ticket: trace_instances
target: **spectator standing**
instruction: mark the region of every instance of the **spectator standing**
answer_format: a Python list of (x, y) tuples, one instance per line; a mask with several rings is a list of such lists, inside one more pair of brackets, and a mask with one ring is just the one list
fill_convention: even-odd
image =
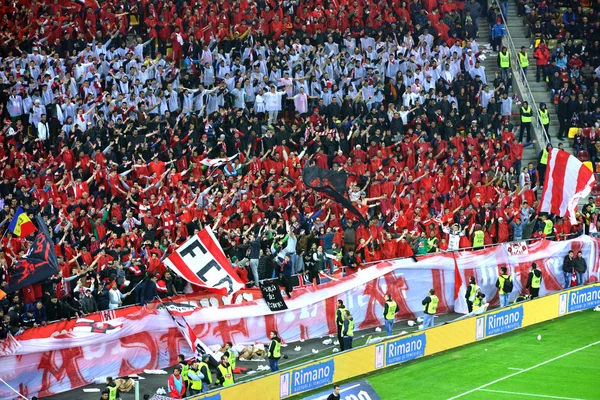
[(276, 372), (279, 368), (278, 369), (279, 362), (281, 355), (281, 340), (278, 335), (277, 331), (271, 331), (270, 336), (270, 343), (269, 343), (267, 356), (271, 372)]
[(90, 289), (86, 289), (85, 294), (85, 295), (81, 300), (81, 305), (82, 309), (85, 314), (90, 314), (98, 311), (96, 301), (92, 295), (92, 291)]
[(503, 79), (508, 80), (509, 76), (509, 71), (502, 70), (503, 68), (510, 69), (510, 56), (507, 51), (505, 47), (501, 47), (503, 38), (506, 34), (506, 29), (502, 21), (499, 17), (492, 28), (491, 33), (491, 42), (493, 51), (496, 52), (501, 49), (503, 50), (498, 55), (498, 65), (501, 70), (503, 74)]
[(547, 68), (551, 55), (549, 50), (546, 45), (545, 41), (542, 40), (537, 48), (533, 53), (533, 55), (536, 60), (536, 82), (540, 82), (540, 79), (547, 80)]
[(386, 333), (387, 337), (392, 336), (393, 322), (394, 324), (396, 314), (399, 312), (399, 308), (396, 302), (391, 298), (391, 294), (387, 293), (385, 296), (386, 301), (384, 305), (383, 315), (384, 317)]
[(344, 310), (344, 326), (343, 330), (344, 348), (346, 350), (352, 349), (352, 344), (354, 333), (354, 323), (353, 318), (349, 310)]
[(577, 256), (574, 260), (574, 264), (573, 266), (577, 276), (577, 285), (579, 286), (584, 284), (585, 282), (585, 275), (587, 271), (587, 264), (585, 259), (584, 259), (581, 251), (578, 251)]
[(168, 396), (177, 399), (181, 399), (185, 397), (186, 389), (186, 384), (181, 374), (181, 368), (178, 364), (174, 368), (173, 374), (169, 377), (168, 382)]
[(428, 296), (426, 296), (422, 302), (422, 304), (424, 307), (424, 317), (423, 328), (434, 327), (434, 317), (436, 313), (439, 300), (435, 294), (435, 290), (433, 288), (428, 291)]
[(539, 297), (539, 291), (541, 286), (542, 278), (542, 273), (537, 267), (537, 263), (532, 263), (530, 273), (529, 273), (526, 287), (529, 291), (531, 299)]
[(507, 267), (501, 267), (501, 273), (497, 279), (496, 286), (499, 290), (500, 307), (505, 307), (509, 305), (510, 299), (510, 295), (512, 291), (513, 287), (513, 281), (512, 277), (507, 274)]

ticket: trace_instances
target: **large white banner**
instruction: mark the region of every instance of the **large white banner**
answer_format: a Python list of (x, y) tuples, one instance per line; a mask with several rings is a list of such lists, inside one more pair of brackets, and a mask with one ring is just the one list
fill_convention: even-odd
[[(438, 309), (440, 313), (452, 312), (454, 305), (455, 264), (451, 253), (425, 256), (416, 263), (410, 259), (383, 262), (338, 280), (292, 292), (292, 299), (285, 301), (290, 309), (272, 314), (263, 299), (225, 306), (198, 308), (185, 317), (196, 335), (209, 346), (226, 342), (241, 343), (267, 342), (270, 331), (277, 330), (285, 343), (323, 336), (336, 331), (335, 318), (336, 301), (341, 298), (353, 315), (357, 330), (383, 325), (384, 294), (390, 293), (400, 306), (399, 319), (412, 318), (422, 315), (422, 301), (429, 289), (434, 288), (440, 299)], [(52, 326), (28, 330), (24, 335), (15, 337), (18, 344), (11, 345), (0, 359), (0, 377), (27, 396), (46, 396), (86, 385), (101, 377), (139, 373), (146, 369), (160, 369), (175, 364), (178, 354), (193, 355), (189, 345), (166, 310), (162, 309), (142, 309), (116, 320), (121, 328), (108, 334), (98, 333), (62, 332), (52, 338), (48, 333)], [(518, 255), (510, 255), (505, 244), (474, 252), (456, 252), (459, 275), (465, 285), (471, 275), (475, 277), (492, 306), (498, 305), (498, 292), (495, 285), (500, 267), (506, 266), (516, 282), (512, 300), (524, 291), (531, 263), (535, 261), (544, 274), (540, 295), (562, 289), (562, 260), (569, 250), (582, 251), (588, 265), (587, 282), (598, 282), (597, 241), (589, 237), (581, 237), (570, 241), (558, 242), (541, 241), (529, 246), (526, 252)], [(0, 384), (0, 398), (8, 398), (13, 394)]]

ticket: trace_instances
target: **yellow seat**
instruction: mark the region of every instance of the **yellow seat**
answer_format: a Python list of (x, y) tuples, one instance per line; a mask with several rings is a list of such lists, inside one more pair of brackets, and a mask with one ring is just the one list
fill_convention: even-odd
[(547, 43), (548, 50), (549, 49), (554, 49), (557, 45), (557, 40), (555, 39), (550, 39)]
[(577, 134), (579, 132), (579, 128), (575, 127), (571, 127), (568, 132), (568, 137), (569, 139), (573, 139)]
[(587, 167), (593, 172), (593, 166), (591, 161), (586, 161), (582, 163)]
[(591, 8), (589, 7), (583, 7), (582, 10), (583, 14), (587, 15), (591, 12)]
[(168, 47), (166, 51), (166, 56), (167, 58), (171, 56), (173, 51), (172, 52), (172, 48), (170, 47)]
[(574, 47), (575, 46), (581, 46), (583, 42), (583, 40), (581, 39), (577, 39), (573, 40)]
[(560, 7), (559, 9), (558, 7), (558, 12), (560, 13), (561, 17), (568, 11), (567, 7)]

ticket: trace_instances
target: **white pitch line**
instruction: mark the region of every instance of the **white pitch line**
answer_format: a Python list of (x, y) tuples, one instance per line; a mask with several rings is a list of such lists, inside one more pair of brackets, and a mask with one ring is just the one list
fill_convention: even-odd
[(482, 389), (515, 376), (520, 374), (534, 369), (547, 364), (591, 347), (600, 344), (600, 341), (598, 341), (593, 343), (571, 351), (538, 364), (520, 371), (511, 374), (488, 383), (476, 388), (460, 394), (456, 396), (450, 398), (447, 400), (453, 400)]
[(512, 370), (521, 371), (524, 369), (522, 368), (512, 368), (510, 367), (507, 369)]
[(533, 394), (517, 392), (504, 391), (498, 390), (483, 389), (479, 389), (479, 391), (498, 393), (517, 395), (522, 396), (526, 396), (542, 398), (558, 399), (563, 400), (584, 400), (584, 399), (565, 397), (546, 395), (537, 394)]

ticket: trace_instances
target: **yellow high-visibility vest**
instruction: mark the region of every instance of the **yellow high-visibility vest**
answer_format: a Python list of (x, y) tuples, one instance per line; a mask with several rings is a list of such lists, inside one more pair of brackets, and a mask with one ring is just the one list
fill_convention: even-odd
[(543, 125), (545, 125), (549, 124), (549, 113), (547, 109), (545, 110), (539, 110), (540, 119)]
[(532, 277), (531, 287), (534, 288), (540, 288), (541, 284), (541, 280), (542, 280), (541, 276), (539, 277), (537, 277), (534, 273)]
[(547, 150), (545, 148), (542, 152), (542, 155), (540, 160), (540, 164), (545, 165), (547, 165), (548, 157), (549, 155)]
[(431, 299), (430, 303), (426, 304), (424, 310), (425, 313), (430, 315), (434, 315), (436, 312), (439, 301), (438, 297), (434, 295), (431, 295), (430, 298)]
[(499, 54), (500, 60), (500, 67), (503, 68), (509, 68), (510, 66), (510, 56), (508, 52), (505, 54), (504, 55), (501, 51)]
[(482, 247), (484, 244), (484, 233), (482, 230), (478, 230), (474, 232), (473, 243), (473, 247)]
[(529, 64), (528, 59), (528, 55), (526, 54), (518, 53), (519, 57), (520, 64), (522, 68), (524, 68), (528, 67)]
[[(531, 116), (527, 116), (521, 115), (521, 122), (525, 123), (529, 123), (532, 121), (532, 117)], [(523, 107), (521, 107), (521, 112), (530, 114), (531, 112), (531, 108), (529, 105), (527, 109), (526, 109)]]

